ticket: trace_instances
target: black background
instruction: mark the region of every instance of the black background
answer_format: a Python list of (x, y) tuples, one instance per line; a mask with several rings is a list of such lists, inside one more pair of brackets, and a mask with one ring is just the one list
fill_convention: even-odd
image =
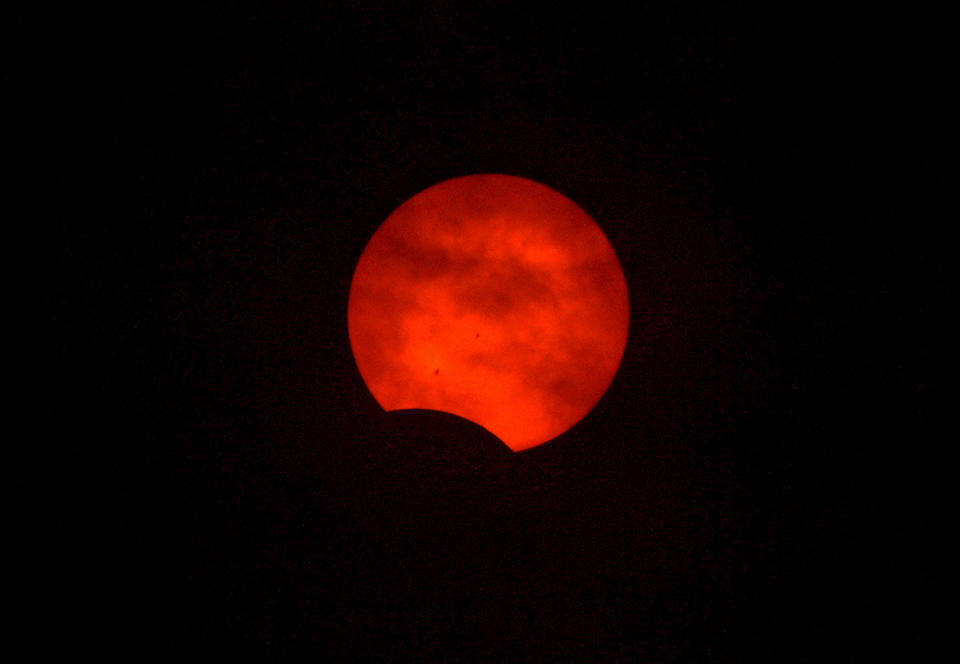
[[(856, 10), (721, 3), (568, 7), (568, 3), (327, 3), (305, 9), (244, 2), (226, 12), (201, 4), (184, 11), (158, 6), (17, 19), (33, 36), (21, 71), (25, 97), (41, 101), (28, 119), (46, 141), (25, 166), (46, 169), (57, 248), (52, 295), (59, 371), (45, 417), (70, 427), (66, 455), (80, 481), (59, 510), (69, 556), (50, 555), (67, 580), (55, 595), (82, 636), (110, 653), (246, 653), (261, 658), (308, 654), (344, 661), (745, 661), (861, 661), (881, 653), (917, 654), (933, 630), (924, 611), (937, 576), (927, 550), (936, 482), (932, 415), (940, 401), (934, 311), (946, 297), (924, 199), (906, 192), (943, 183), (916, 149), (924, 124), (901, 114), (905, 98), (921, 102), (928, 82), (904, 55), (905, 17)], [(580, 204), (605, 231), (621, 260), (631, 294), (631, 329), (623, 364), (607, 395), (581, 424), (549, 444), (515, 456), (471, 423), (433, 412), (382, 413), (354, 368), (347, 335), (346, 305), (352, 269), (374, 229), (406, 198), (446, 178), (485, 171), (523, 176), (551, 186)]]

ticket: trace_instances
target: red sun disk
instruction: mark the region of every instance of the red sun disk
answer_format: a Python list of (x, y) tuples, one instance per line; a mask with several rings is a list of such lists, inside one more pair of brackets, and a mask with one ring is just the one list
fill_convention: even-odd
[(596, 223), (576, 204), (548, 187), (526, 179), (503, 175), (474, 175), (447, 180), (412, 197), (391, 214), (371, 238), (358, 263), (351, 286), (348, 315), (351, 345), (360, 373), (379, 404), (387, 411), (415, 408), (443, 411), (469, 419), (493, 433), (515, 452), (539, 445), (565, 432), (589, 412), (606, 391), (617, 370), (625, 348), (629, 319), (626, 283), (614, 251)]

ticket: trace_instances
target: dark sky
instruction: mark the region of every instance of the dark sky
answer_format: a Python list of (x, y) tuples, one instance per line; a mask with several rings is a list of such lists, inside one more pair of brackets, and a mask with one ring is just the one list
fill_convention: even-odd
[[(42, 18), (22, 82), (41, 103), (31, 118), (54, 143), (38, 160), (52, 166), (60, 261), (55, 281), (60, 378), (47, 416), (70, 422), (85, 478), (63, 521), (84, 551), (70, 568), (75, 610), (101, 626), (84, 634), (109, 650), (256, 654), (260, 658), (309, 654), (336, 661), (860, 661), (878, 653), (914, 653), (931, 631), (922, 610), (936, 577), (921, 545), (932, 526), (932, 414), (941, 402), (933, 313), (946, 295), (923, 206), (904, 192), (929, 176), (927, 162), (892, 158), (908, 148), (894, 100), (924, 87), (902, 62), (892, 17), (804, 6), (774, 10), (744, 3), (570, 8), (558, 2), (392, 3), (318, 3), (306, 10), (246, 2), (227, 13), (200, 5), (180, 13), (165, 6)], [(622, 369), (597, 409), (564, 436), (524, 454), (505, 454), (488, 433), (452, 416), (423, 412), (382, 414), (354, 368), (346, 327), (347, 295), (354, 265), (371, 233), (404, 199), (447, 178), (487, 171), (540, 181), (574, 200), (598, 222), (621, 259), (630, 293), (631, 327)]]

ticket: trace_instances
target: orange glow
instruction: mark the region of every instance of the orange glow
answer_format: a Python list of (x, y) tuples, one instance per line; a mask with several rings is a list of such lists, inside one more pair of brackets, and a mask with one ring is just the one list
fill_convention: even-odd
[(417, 408), (444, 411), (469, 419), (493, 433), (515, 452), (533, 447), (558, 436), (582, 419), (601, 398), (615, 375), (625, 348), (629, 317), (626, 283), (618, 259), (602, 231), (581, 208), (554, 190), (530, 180), (504, 175), (475, 175), (448, 180), (419, 193), (396, 209), (375, 233), (362, 254), (353, 278), (348, 309), (349, 336), (358, 368), (372, 394), (385, 410)]

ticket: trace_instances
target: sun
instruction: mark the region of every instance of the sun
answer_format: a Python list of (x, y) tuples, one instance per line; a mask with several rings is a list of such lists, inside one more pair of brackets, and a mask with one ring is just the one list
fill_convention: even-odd
[(415, 408), (449, 412), (486, 428), (516, 452), (555, 439), (583, 418), (602, 397), (617, 372), (625, 347), (629, 323), (628, 293), (621, 266), (606, 236), (585, 211), (559, 192), (528, 179), (498, 174), (457, 177), (428, 188), (406, 201), (386, 219), (363, 250), (352, 279), (348, 310), (349, 337), (357, 366), (372, 395), (386, 411)]

